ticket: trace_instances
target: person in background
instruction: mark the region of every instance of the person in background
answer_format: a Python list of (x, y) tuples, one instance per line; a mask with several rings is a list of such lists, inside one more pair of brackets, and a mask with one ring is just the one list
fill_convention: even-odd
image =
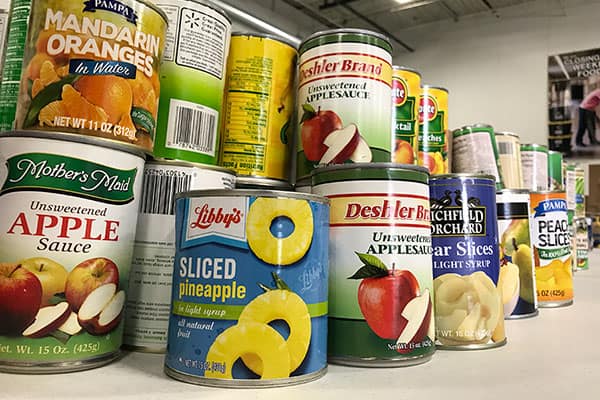
[(590, 144), (595, 145), (600, 144), (600, 141), (596, 140), (595, 133), (596, 120), (600, 121), (596, 113), (596, 110), (600, 104), (600, 88), (592, 91), (582, 100), (579, 106), (579, 118), (578, 129), (576, 135), (576, 146), (586, 146), (583, 142), (584, 135), (587, 131), (590, 140)]

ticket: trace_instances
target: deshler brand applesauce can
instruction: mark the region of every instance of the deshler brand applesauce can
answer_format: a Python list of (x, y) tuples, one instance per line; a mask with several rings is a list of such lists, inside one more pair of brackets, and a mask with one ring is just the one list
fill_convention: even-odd
[(392, 118), (391, 98), (392, 94), (392, 48), (389, 40), (378, 33), (359, 29), (339, 29), (315, 33), (302, 42), (299, 49), (299, 66), (297, 107), (298, 111), (297, 140), (297, 179), (305, 177), (315, 168), (330, 164), (339, 164), (348, 162), (359, 163), (390, 161), (391, 147), (390, 137)]
[(495, 177), (489, 175), (449, 174), (432, 178), (430, 183), (435, 311), (436, 342), (441, 348), (462, 350), (481, 349), (501, 346), (507, 343), (504, 328), (504, 309), (501, 294), (498, 288), (500, 264), (499, 256)]
[(117, 145), (105, 146), (107, 142), (82, 136), (42, 132), (11, 132), (10, 136), (0, 136), (0, 270), (0, 371), (30, 373), (69, 372), (97, 367), (116, 358), (122, 341), (124, 308), (140, 197), (144, 159), (141, 152), (131, 152), (131, 146)]
[(573, 301), (572, 256), (572, 248), (569, 222), (565, 192), (561, 191), (531, 192), (530, 197), (530, 217), (532, 240), (532, 248), (534, 256), (536, 283), (539, 307), (554, 307), (570, 305)]
[(396, 163), (413, 164), (417, 164), (418, 138), (418, 123), (419, 101), (421, 90), (421, 76), (417, 71), (403, 67), (393, 66), (392, 89), (393, 109), (392, 132), (392, 154), (391, 161)]
[(167, 23), (165, 15), (153, 4), (141, 0), (77, 1), (56, 0), (50, 3), (42, 0), (15, 0), (13, 4), (14, 18), (7, 41), (8, 49), (0, 93), (0, 130), (10, 130), (14, 123), (15, 129), (67, 132), (130, 143), (147, 152), (151, 152), (155, 133), (160, 86), (158, 81), (159, 67), (163, 51)]
[(496, 185), (497, 190), (504, 187), (502, 180), (501, 172), (498, 159), (499, 158), (494, 130), (492, 126), (485, 124), (476, 124), (474, 125), (468, 125), (453, 131), (452, 136), (452, 171), (456, 173), (487, 174), (495, 177)]
[(450, 148), (452, 140), (449, 135), (448, 124), (448, 90), (444, 88), (436, 87), (428, 85), (423, 85), (419, 103), (418, 119), (419, 123), (418, 146), (418, 165), (427, 167), (431, 174), (447, 174), (450, 170)]
[(378, 367), (411, 365), (427, 362), (435, 351), (434, 338), (431, 249), (431, 228), (429, 210), (428, 172), (423, 167), (386, 163), (375, 163), (366, 165), (331, 166), (313, 172), (313, 193), (328, 197), (331, 203), (330, 222), (330, 290), (328, 357), (330, 362), (349, 365)]
[(326, 372), (328, 252), (329, 205), (325, 198), (313, 195), (279, 191), (237, 190), (195, 191), (180, 194), (176, 201), (176, 248), (173, 278), (172, 303), (165, 371), (171, 377), (191, 383), (213, 386), (236, 387), (283, 386), (310, 381), (320, 377)]
[(515, 133), (509, 132), (495, 132), (495, 136), (498, 153), (498, 160), (503, 183), (505, 188), (518, 190), (523, 188), (523, 179), (522, 166), (519, 136)]
[(536, 144), (521, 144), (521, 155), (523, 175), (523, 188), (531, 191), (548, 191), (548, 150), (547, 146)]
[(221, 158), (220, 165), (235, 170), (240, 179), (247, 177), (261, 177), (285, 181), (289, 180), (291, 148), (294, 139), (292, 118), (294, 114), (295, 74), (297, 58), (297, 51), (295, 47), (274, 36), (250, 33), (235, 33), (232, 37), (227, 70), (227, 80)]
[(168, 15), (169, 25), (166, 37), (166, 45), (161, 69), (160, 82), (162, 88), (159, 105), (159, 116), (153, 156), (160, 158), (175, 159), (212, 165), (218, 164), (220, 140), (220, 128), (222, 116), (227, 59), (231, 33), (231, 22), (223, 12), (208, 2), (193, 0), (157, 0), (156, 4)]
[(131, 349), (150, 352), (164, 352), (166, 348), (168, 323), (170, 312), (172, 276), (175, 251), (175, 197), (177, 193), (201, 189), (233, 189), (235, 180), (234, 172), (223, 168), (180, 162), (150, 161), (145, 164), (142, 188), (142, 195), (131, 268), (129, 284), (125, 329), (123, 342)]
[(501, 292), (505, 319), (511, 319), (531, 317), (538, 314), (537, 301), (537, 296), (534, 277), (535, 269), (531, 246), (529, 216), (530, 202), (529, 191), (505, 189), (497, 192), (496, 196), (497, 204), (498, 230), (500, 241), (500, 269), (498, 287)]

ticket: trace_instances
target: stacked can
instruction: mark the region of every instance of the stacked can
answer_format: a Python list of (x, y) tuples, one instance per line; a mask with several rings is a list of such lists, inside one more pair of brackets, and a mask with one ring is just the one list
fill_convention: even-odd
[(577, 254), (576, 231), (575, 225), (576, 201), (576, 169), (576, 165), (572, 163), (564, 163), (564, 170), (565, 172), (563, 178), (567, 204), (567, 210), (569, 230), (571, 236), (572, 260), (572, 271), (573, 273), (577, 271)]
[(503, 183), (505, 188), (518, 190), (523, 188), (523, 177), (521, 156), (520, 141), (518, 134), (510, 132), (495, 132), (496, 144), (497, 144), (499, 165)]
[(563, 158), (562, 153), (555, 151), (548, 151), (548, 184), (549, 190), (564, 190), (563, 181)]
[(233, 33), (227, 69), (226, 97), (223, 130), (223, 144), (221, 150), (221, 165), (237, 172), (237, 187), (260, 186), (283, 189), (290, 189), (289, 179), (291, 162), (291, 146), (293, 142), (293, 129), (295, 76), (297, 53), (295, 46), (273, 36), (245, 33)]
[(532, 191), (548, 191), (548, 149), (546, 146), (537, 144), (521, 144), (521, 153), (523, 180), (524, 189)]
[(0, 288), (0, 348), (0, 369), (9, 372), (40, 373), (76, 371), (96, 367), (116, 359), (123, 339), (125, 305), (141, 191), (145, 154), (151, 152), (157, 113), (159, 65), (162, 57), (167, 21), (165, 14), (152, 4), (136, 0), (121, 1), (118, 8), (99, 2), (61, 0), (51, 2), (15, 0), (12, 6), (12, 19), (0, 93), (0, 126), (5, 132), (0, 137), (0, 224), (5, 233), (0, 239), (0, 270), (6, 281), (25, 286), (13, 293), (3, 284)]
[(581, 217), (574, 220), (575, 231), (576, 251), (576, 266), (577, 270), (585, 270), (589, 269), (589, 259), (590, 243), (588, 233), (588, 225), (585, 217)]
[(423, 85), (419, 103), (419, 108), (418, 165), (426, 167), (431, 174), (446, 174), (450, 171), (451, 159), (450, 161), (452, 140), (449, 136), (448, 123), (448, 90), (444, 88), (427, 85)]
[(393, 150), (391, 161), (404, 164), (417, 164), (418, 138), (418, 121), (421, 75), (416, 71), (409, 68), (394, 66), (393, 71), (392, 89), (393, 109), (392, 134), (392, 146)]
[(493, 127), (486, 124), (474, 124), (465, 126), (452, 132), (452, 172), (457, 173), (485, 174), (494, 176), (497, 189), (503, 189), (503, 185), (495, 134)]
[(298, 111), (296, 177), (297, 181), (307, 178), (314, 169), (332, 164), (352, 163), (389, 162), (391, 158), (392, 106), (392, 49), (389, 39), (375, 32), (357, 29), (339, 29), (315, 33), (302, 42), (299, 49), (299, 66), (297, 106)]

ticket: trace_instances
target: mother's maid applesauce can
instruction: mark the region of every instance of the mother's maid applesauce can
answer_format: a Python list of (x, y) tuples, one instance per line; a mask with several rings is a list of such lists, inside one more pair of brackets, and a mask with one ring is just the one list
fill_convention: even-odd
[(283, 386), (315, 380), (326, 372), (328, 252), (328, 232), (329, 208), (327, 198), (290, 191), (237, 190), (194, 191), (181, 194), (176, 201), (176, 248), (165, 372), (173, 378), (202, 385), (234, 387)]
[(298, 112), (297, 141), (297, 179), (308, 176), (313, 169), (330, 164), (390, 161), (391, 153), (392, 97), (392, 47), (388, 38), (378, 33), (360, 29), (339, 29), (315, 33), (302, 42), (299, 49), (299, 66), (297, 108)]
[(564, 191), (531, 192), (531, 196), (530, 215), (532, 239), (532, 247), (534, 258), (537, 293), (540, 307), (554, 307), (571, 305), (573, 301), (573, 285), (572, 268), (573, 258), (569, 219), (568, 217), (566, 196)]
[(430, 185), (431, 201), (434, 291), (435, 305), (436, 342), (441, 348), (462, 350), (479, 349), (501, 346), (506, 343), (504, 328), (504, 316), (502, 300), (498, 285), (500, 264), (498, 250), (498, 235), (496, 201), (495, 177), (490, 175), (449, 174), (432, 177)]
[(330, 224), (330, 273), (329, 290), (330, 296), (328, 358), (330, 362), (365, 367), (405, 366), (427, 362), (435, 351), (434, 340), (431, 251), (431, 229), (429, 207), (428, 174), (424, 167), (387, 163), (332, 166), (313, 171), (313, 193), (328, 197), (331, 203)]

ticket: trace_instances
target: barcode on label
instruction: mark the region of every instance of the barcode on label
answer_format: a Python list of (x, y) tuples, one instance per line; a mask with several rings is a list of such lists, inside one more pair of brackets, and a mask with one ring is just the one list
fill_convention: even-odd
[(166, 140), (167, 147), (185, 150), (208, 155), (215, 156), (216, 139), (217, 131), (218, 112), (208, 107), (198, 104), (171, 98), (170, 103)]
[(498, 147), (498, 150), (499, 154), (508, 155), (514, 155), (515, 153), (515, 146), (513, 143), (505, 142), (499, 142), (497, 143)]
[(153, 214), (174, 215), (174, 200), (176, 194), (190, 189), (192, 174), (179, 171), (166, 171), (171, 173), (162, 173), (165, 171), (151, 170), (146, 170), (144, 176), (142, 186), (141, 213)]

